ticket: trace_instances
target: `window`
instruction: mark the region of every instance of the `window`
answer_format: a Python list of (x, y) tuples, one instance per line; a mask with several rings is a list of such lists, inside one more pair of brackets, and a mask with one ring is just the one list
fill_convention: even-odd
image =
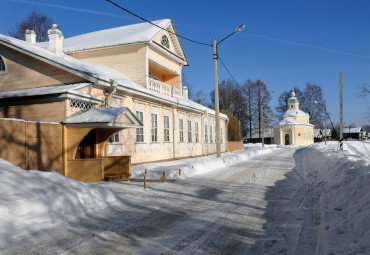
[(208, 142), (213, 143), (213, 133), (212, 135), (213, 129), (211, 125), (210, 126), (210, 140), (209, 138), (210, 141)]
[(206, 123), (205, 126), (205, 143), (208, 143), (208, 128)]
[(184, 142), (184, 132), (183, 127), (184, 129), (183, 124), (183, 119), (179, 119), (179, 124), (180, 138), (180, 142)]
[(164, 116), (164, 140), (165, 142), (169, 142), (170, 141), (169, 130), (169, 116)]
[(192, 143), (192, 125), (191, 120), (188, 120), (188, 143)]
[(169, 49), (169, 40), (167, 36), (165, 35), (163, 35), (161, 39), (161, 44), (167, 48)]
[(214, 134), (215, 132), (214, 137), (214, 143), (216, 143), (217, 135), (216, 134), (217, 130), (216, 132), (216, 126), (214, 126)]
[[(139, 128), (136, 128), (136, 142), (144, 142), (144, 138), (143, 127)], [(144, 126), (144, 123), (143, 112), (139, 111), (136, 111), (136, 116), (140, 121)]]
[(5, 73), (6, 73), (6, 68), (4, 58), (3, 60), (2, 56), (0, 56), (0, 74)]
[(221, 133), (221, 145), (223, 142), (223, 129), (222, 128), (220, 129)]
[(109, 143), (113, 144), (116, 143), (120, 143), (120, 132), (115, 133), (117, 134), (112, 135), (109, 139)]
[(158, 140), (158, 129), (157, 114), (151, 114), (151, 141), (153, 142), (157, 142)]
[(199, 135), (198, 122), (195, 122), (195, 142), (198, 143), (199, 143)]

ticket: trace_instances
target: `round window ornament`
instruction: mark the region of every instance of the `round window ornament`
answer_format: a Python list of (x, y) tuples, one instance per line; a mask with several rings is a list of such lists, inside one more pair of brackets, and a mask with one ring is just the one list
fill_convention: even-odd
[(165, 35), (163, 35), (161, 39), (161, 44), (167, 48), (169, 49), (169, 40), (167, 36)]

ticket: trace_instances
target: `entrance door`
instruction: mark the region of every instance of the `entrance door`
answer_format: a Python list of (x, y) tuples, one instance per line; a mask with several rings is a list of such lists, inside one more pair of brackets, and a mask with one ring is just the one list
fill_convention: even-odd
[(96, 146), (96, 130), (92, 130), (86, 135), (80, 143), (78, 147), (76, 152), (75, 159), (91, 158), (95, 158), (96, 154), (95, 148)]
[(285, 134), (285, 145), (289, 145), (290, 144), (289, 141), (289, 134)]

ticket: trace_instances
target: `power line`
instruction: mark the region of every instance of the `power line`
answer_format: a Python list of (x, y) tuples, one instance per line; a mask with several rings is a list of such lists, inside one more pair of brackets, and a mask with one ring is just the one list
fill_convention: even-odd
[(209, 44), (205, 43), (190, 39), (190, 38), (185, 37), (173, 32), (167, 30), (148, 20), (132, 12), (125, 8), (110, 0), (105, 0), (108, 2), (126, 12), (148, 23), (172, 34), (184, 39), (185, 40), (192, 41), (190, 42), (196, 43), (202, 45), (208, 46), (212, 46), (212, 44)]
[(236, 84), (241, 88), (242, 88), (231, 73), (224, 63), (219, 55), (218, 56), (218, 57), (221, 63), (229, 74)]

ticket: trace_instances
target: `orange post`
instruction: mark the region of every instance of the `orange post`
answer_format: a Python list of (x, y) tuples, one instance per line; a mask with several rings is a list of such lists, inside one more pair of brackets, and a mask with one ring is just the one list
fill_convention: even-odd
[(146, 176), (144, 176), (144, 189), (146, 189), (146, 182), (147, 184)]
[(145, 169), (145, 176), (147, 173), (147, 169)]
[(179, 169), (179, 176), (181, 176), (181, 169)]
[(165, 172), (163, 172), (163, 182), (166, 183), (166, 179)]

